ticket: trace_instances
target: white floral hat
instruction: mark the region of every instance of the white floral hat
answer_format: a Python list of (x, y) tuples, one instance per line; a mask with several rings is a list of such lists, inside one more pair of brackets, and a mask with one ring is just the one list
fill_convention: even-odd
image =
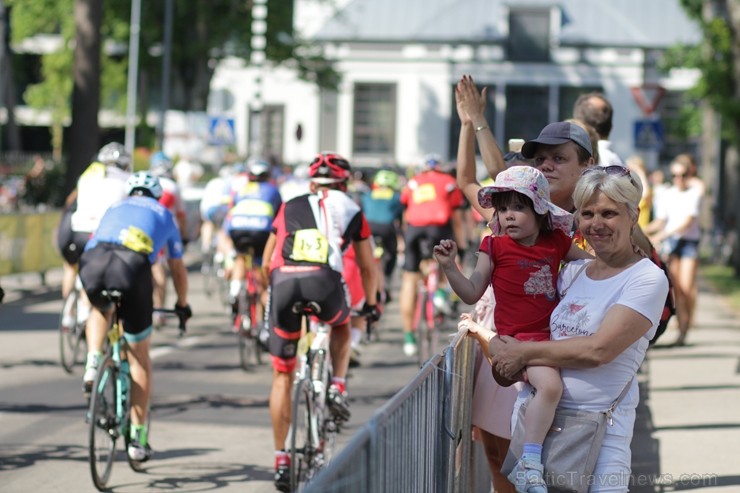
[(513, 166), (499, 173), (496, 177), (494, 185), (481, 188), (478, 193), (479, 204), (484, 208), (493, 208), (492, 198), (493, 194), (508, 191), (513, 191), (523, 194), (532, 200), (535, 212), (542, 214), (549, 213), (553, 229), (560, 229), (570, 235), (573, 222), (573, 215), (557, 206), (550, 201), (550, 188), (546, 178), (538, 169), (528, 166)]

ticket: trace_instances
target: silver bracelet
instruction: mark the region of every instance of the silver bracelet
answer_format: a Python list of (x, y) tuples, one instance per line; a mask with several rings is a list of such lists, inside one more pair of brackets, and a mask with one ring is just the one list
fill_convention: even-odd
[(489, 128), (488, 125), (482, 125), (475, 128), (475, 132), (476, 134), (480, 131)]

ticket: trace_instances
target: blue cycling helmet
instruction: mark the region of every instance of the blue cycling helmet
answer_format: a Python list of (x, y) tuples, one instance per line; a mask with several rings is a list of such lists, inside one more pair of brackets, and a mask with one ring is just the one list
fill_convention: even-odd
[(430, 153), (424, 156), (423, 161), (424, 166), (431, 169), (435, 169), (440, 167), (443, 163), (442, 159), (438, 154)]
[(163, 152), (161, 151), (157, 151), (151, 156), (150, 161), (150, 171), (152, 175), (159, 176), (163, 176), (167, 174), (171, 171), (173, 164), (172, 159)]

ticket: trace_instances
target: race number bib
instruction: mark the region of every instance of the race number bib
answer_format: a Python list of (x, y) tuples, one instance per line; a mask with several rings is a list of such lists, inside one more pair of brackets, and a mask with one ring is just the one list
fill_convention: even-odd
[(296, 261), (304, 261), (318, 263), (327, 263), (329, 247), (327, 238), (317, 229), (306, 229), (295, 231), (293, 247), (291, 258)]
[(119, 237), (121, 245), (134, 251), (139, 253), (150, 254), (153, 250), (153, 239), (143, 231), (133, 226), (129, 226), (127, 229), (121, 230)]
[(426, 183), (421, 185), (413, 191), (413, 194), (412, 198), (414, 203), (418, 204), (435, 200), (437, 196), (436, 191), (434, 185), (430, 183)]
[(393, 198), (394, 192), (391, 188), (377, 188), (371, 191), (371, 195), (372, 199), (379, 200), (390, 200)]

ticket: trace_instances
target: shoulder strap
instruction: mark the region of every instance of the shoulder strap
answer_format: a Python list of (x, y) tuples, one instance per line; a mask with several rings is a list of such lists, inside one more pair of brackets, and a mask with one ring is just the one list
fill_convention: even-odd
[(583, 264), (576, 273), (572, 279), (569, 285), (561, 291), (560, 296), (561, 299), (564, 298), (568, 291), (575, 281), (585, 269), (588, 266), (589, 262), (584, 262)]
[(635, 378), (634, 375), (627, 383), (618, 397), (614, 400), (609, 408), (606, 412), (607, 419), (610, 425), (613, 424), (612, 415), (618, 405), (625, 396), (627, 392)]

